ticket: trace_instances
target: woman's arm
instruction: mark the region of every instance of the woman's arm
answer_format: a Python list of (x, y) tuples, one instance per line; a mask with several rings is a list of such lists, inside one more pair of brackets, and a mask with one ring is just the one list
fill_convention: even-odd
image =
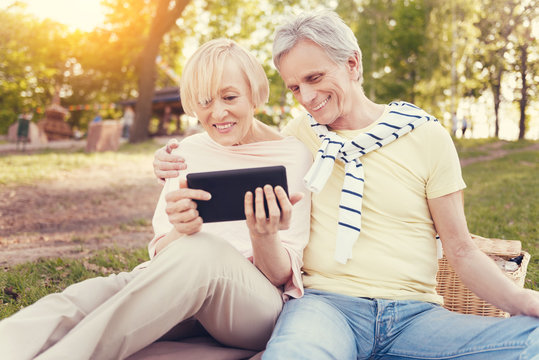
[[(293, 204), (297, 203), (303, 196), (303, 194), (292, 194), (290, 200), (282, 187), (278, 186), (273, 189), (269, 184), (263, 188), (257, 188), (254, 195), (250, 192), (246, 193), (245, 198), (245, 207), (246, 223), (249, 229), (253, 250), (253, 263), (261, 270), (271, 283), (276, 286), (280, 286), (286, 283), (292, 275), (292, 263), (288, 252), (283, 245), (278, 231), (289, 229), (291, 220)], [(264, 196), (267, 201), (269, 214), (266, 214), (264, 208)], [(276, 204), (279, 203), (280, 207)]]

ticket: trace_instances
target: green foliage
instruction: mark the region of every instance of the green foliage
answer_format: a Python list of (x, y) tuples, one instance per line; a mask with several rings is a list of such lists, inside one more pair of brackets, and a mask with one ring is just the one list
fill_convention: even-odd
[[(539, 16), (537, 0), (483, 0), (476, 2), (461, 0), (344, 0), (331, 2), (316, 0), (257, 1), (239, 0), (192, 0), (159, 45), (159, 55), (180, 75), (185, 61), (199, 44), (217, 37), (231, 37), (252, 51), (263, 65), (270, 81), (269, 107), (287, 108), (296, 104), (271, 63), (272, 32), (285, 16), (300, 11), (334, 7), (356, 34), (363, 54), (365, 92), (373, 101), (384, 102), (399, 99), (415, 102), (442, 120), (444, 113), (455, 111), (461, 98), (472, 99), (482, 95), (488, 89), (496, 90), (512, 81), (516, 99), (524, 98), (521, 106), (532, 107), (539, 100), (537, 44), (530, 29)], [(88, 104), (92, 109), (72, 111), (67, 122), (83, 130), (95, 115), (94, 104), (116, 103), (138, 96), (136, 69), (141, 53), (148, 38), (158, 1), (136, 0), (103, 0), (104, 5), (108, 7), (106, 26), (91, 32), (69, 31), (62, 25), (51, 21), (40, 21), (16, 6), (0, 11), (0, 133), (4, 133), (23, 109), (44, 109), (50, 102), (55, 90), (60, 91), (62, 106)], [(177, 85), (164, 71), (158, 69), (155, 83), (157, 88)], [(268, 123), (286, 122), (290, 115), (278, 113), (262, 117)], [(101, 116), (115, 118), (121, 116), (121, 111), (102, 110)], [(43, 115), (34, 114), (35, 121)], [(514, 76), (501, 76), (509, 72)]]

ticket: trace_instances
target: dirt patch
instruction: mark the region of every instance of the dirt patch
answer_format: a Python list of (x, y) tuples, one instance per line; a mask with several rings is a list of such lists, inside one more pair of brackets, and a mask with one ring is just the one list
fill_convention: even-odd
[(539, 151), (539, 143), (535, 143), (529, 146), (523, 148), (517, 149), (502, 149), (504, 142), (495, 142), (483, 148), (489, 153), (486, 155), (470, 158), (465, 159), (461, 159), (460, 163), (463, 167), (477, 162), (493, 160), (499, 158), (503, 157), (510, 153), (526, 151)]
[(66, 173), (61, 179), (52, 181), (43, 181), (33, 186), (19, 186), (0, 189), (0, 265), (7, 266), (23, 262), (36, 260), (41, 257), (85, 256), (97, 249), (114, 246), (130, 248), (145, 246), (152, 237), (151, 219), (161, 188), (157, 183), (153, 175), (152, 164), (153, 156), (149, 155), (142, 159), (121, 163), (113, 167), (99, 167), (87, 168)]

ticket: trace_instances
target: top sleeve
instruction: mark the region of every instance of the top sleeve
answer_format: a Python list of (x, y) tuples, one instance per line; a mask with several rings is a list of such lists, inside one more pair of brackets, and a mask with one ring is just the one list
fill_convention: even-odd
[(148, 249), (150, 260), (155, 256), (157, 243), (160, 239), (173, 229), (173, 225), (169, 222), (167, 213), (166, 212), (166, 203), (165, 196), (171, 191), (179, 189), (179, 177), (174, 178), (167, 178), (156, 206), (152, 220), (152, 225), (154, 233), (154, 236), (148, 245)]
[(428, 154), (429, 167), (430, 171), (426, 186), (426, 194), (428, 199), (431, 199), (443, 196), (465, 188), (466, 186), (462, 176), (460, 163), (456, 149), (452, 140), (447, 130), (438, 124), (433, 123), (423, 125), (429, 125), (431, 129), (426, 143), (429, 145)]
[(282, 234), (281, 239), (283, 246), (288, 253), (291, 262), (292, 274), (291, 278), (285, 283), (283, 295), (286, 301), (289, 297), (298, 298), (302, 296), (304, 292), (302, 280), (302, 273), (301, 269), (303, 265), (303, 251), (307, 244), (309, 239), (310, 229), (310, 212), (311, 198), (310, 193), (307, 192), (301, 201), (294, 205), (293, 215), (291, 225), (289, 230)]
[(292, 276), (284, 285), (284, 290), (283, 297), (285, 301), (290, 297), (298, 298), (303, 296), (304, 291), (302, 281), (302, 273), (301, 269), (303, 265), (303, 252), (309, 240), (310, 230), (311, 194), (305, 187), (303, 179), (312, 162), (312, 156), (303, 144), (297, 144), (301, 148), (293, 150), (296, 155), (294, 165), (288, 168), (289, 174), (289, 179), (290, 193), (301, 192), (305, 195), (303, 199), (294, 205), (290, 228), (280, 233), (281, 242), (288, 253), (290, 259), (292, 270)]

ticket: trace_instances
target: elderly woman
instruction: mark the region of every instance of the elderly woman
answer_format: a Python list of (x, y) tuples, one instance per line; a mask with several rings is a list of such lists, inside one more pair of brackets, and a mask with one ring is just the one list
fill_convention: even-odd
[[(311, 163), (311, 155), (297, 139), (284, 136), (254, 118), (254, 110), (268, 99), (268, 82), (262, 67), (254, 57), (231, 40), (219, 39), (208, 42), (200, 47), (186, 64), (182, 77), (181, 90), (183, 106), (188, 114), (195, 115), (207, 132), (186, 138), (179, 145), (184, 162), (179, 181), (168, 179), (157, 206), (153, 221), (155, 235), (149, 246), (151, 260), (126, 273), (87, 280), (69, 287), (61, 293), (49, 295), (0, 323), (0, 345), (3, 357), (11, 359), (59, 359), (66, 358), (89, 359), (120, 359), (129, 356), (160, 338), (172, 329), (185, 334), (194, 319), (215, 339), (224, 345), (256, 350), (264, 349), (284, 302), (289, 297), (301, 297), (303, 293), (301, 278), (302, 253), (309, 235), (310, 199), (303, 187), (302, 179)], [(191, 172), (267, 166), (284, 165), (287, 171), (290, 199), (281, 187), (266, 186), (244, 196), (246, 221), (203, 223), (197, 212), (195, 200), (207, 200), (211, 195), (201, 190), (186, 188), (184, 177)], [(268, 215), (262, 205), (264, 196), (268, 203)]]

